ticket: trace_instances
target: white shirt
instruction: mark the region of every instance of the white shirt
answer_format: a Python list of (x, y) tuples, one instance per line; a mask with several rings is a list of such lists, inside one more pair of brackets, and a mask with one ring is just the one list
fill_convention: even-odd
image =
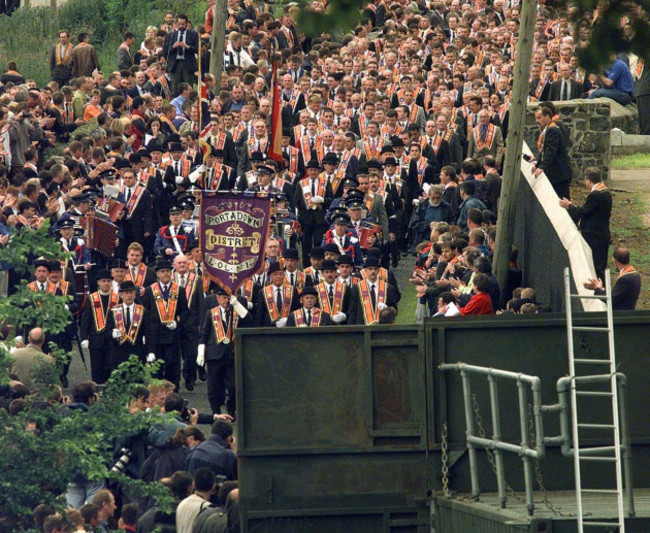
[(210, 504), (200, 496), (192, 494), (180, 502), (176, 511), (176, 527), (177, 533), (192, 533), (193, 529), (193, 524), (201, 509), (201, 505), (206, 506)]

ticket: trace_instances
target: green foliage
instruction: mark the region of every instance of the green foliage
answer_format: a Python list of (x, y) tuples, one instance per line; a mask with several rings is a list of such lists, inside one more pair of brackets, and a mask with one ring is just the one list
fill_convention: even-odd
[(626, 169), (630, 168), (643, 169), (650, 168), (650, 155), (643, 153), (616, 157), (612, 158), (611, 163), (612, 168), (619, 169)]
[[(6, 411), (0, 409), (0, 473), (0, 491), (4, 495), (0, 517), (0, 531), (21, 531), (31, 528), (32, 509), (39, 503), (48, 503), (63, 511), (66, 487), (76, 473), (90, 480), (107, 479), (113, 483), (118, 483), (131, 494), (152, 497), (165, 507), (171, 502), (167, 489), (158, 484), (147, 484), (109, 471), (115, 461), (114, 450), (116, 439), (129, 435), (144, 434), (157, 419), (165, 419), (165, 415), (145, 413), (130, 414), (128, 407), (136, 386), (153, 381), (152, 372), (156, 373), (157, 365), (143, 366), (135, 355), (121, 364), (111, 377), (101, 398), (85, 411), (70, 409), (59, 404), (48, 406), (41, 403), (58, 397), (56, 386), (62, 365), (70, 355), (56, 348), (52, 352), (57, 364), (41, 362), (33, 373), (35, 395), (30, 396), (31, 407), (15, 416), (9, 416)], [(47, 235), (47, 226), (36, 231), (22, 230), (12, 236), (9, 246), (0, 249), (0, 263), (10, 263), (22, 279), (18, 292), (0, 301), (0, 315), (5, 323), (14, 326), (13, 333), (31, 325), (42, 326), (46, 332), (55, 333), (61, 331), (71, 318), (64, 308), (65, 299), (60, 296), (32, 292), (26, 285), (32, 271), (31, 260), (42, 255), (51, 260), (65, 257), (58, 243)], [(7, 383), (10, 357), (3, 345), (0, 349), (0, 383)], [(14, 344), (10, 338), (8, 347)]]
[[(155, 498), (164, 508), (172, 502), (167, 489), (157, 483), (149, 484), (109, 470), (115, 462), (114, 448), (116, 437), (146, 433), (156, 419), (164, 419), (164, 415), (153, 415), (149, 413), (130, 414), (127, 407), (135, 387), (149, 379), (151, 370), (142, 366), (133, 355), (130, 360), (121, 365), (111, 378), (101, 398), (86, 411), (64, 407), (60, 409), (29, 409), (12, 418), (0, 409), (0, 425), (4, 428), (0, 435), (0, 469), (3, 473), (0, 484), (3, 495), (3, 510), (0, 527), (4, 531), (27, 530), (33, 508), (40, 503), (48, 503), (60, 509), (65, 507), (64, 492), (73, 475), (80, 474), (90, 480), (108, 479), (110, 483), (118, 483), (131, 494)], [(125, 381), (118, 376), (127, 376), (140, 381)]]
[(70, 32), (72, 42), (76, 44), (76, 35), (81, 31), (89, 32), (91, 44), (97, 47), (101, 70), (106, 73), (115, 69), (117, 49), (125, 31), (132, 31), (136, 36), (136, 48), (140, 43), (148, 25), (161, 26), (165, 11), (184, 12), (195, 25), (202, 23), (207, 6), (207, 1), (175, 0), (69, 0), (59, 9), (48, 7), (18, 9), (11, 17), (0, 16), (0, 66), (11, 60), (17, 61), (19, 71), (26, 77), (34, 79), (40, 87), (50, 81), (49, 59), (52, 46), (57, 43), (59, 30), (66, 29)]
[(326, 33), (330, 35), (334, 32), (339, 33), (344, 33), (354, 28), (359, 22), (361, 18), (361, 11), (367, 2), (363, 0), (333, 0), (328, 3), (328, 8), (325, 13), (318, 13), (306, 8), (308, 3), (303, 1), (297, 23), (301, 33), (312, 35), (318, 35), (322, 33)]

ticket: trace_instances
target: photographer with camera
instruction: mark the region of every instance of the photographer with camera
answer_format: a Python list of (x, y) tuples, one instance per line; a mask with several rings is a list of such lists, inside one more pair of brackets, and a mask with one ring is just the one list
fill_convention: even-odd
[(233, 480), (237, 479), (237, 466), (236, 443), (231, 423), (221, 420), (216, 420), (212, 426), (212, 433), (209, 439), (193, 448), (188, 455), (186, 462), (188, 472), (193, 475), (202, 467), (208, 467), (218, 476), (224, 476), (229, 480)]

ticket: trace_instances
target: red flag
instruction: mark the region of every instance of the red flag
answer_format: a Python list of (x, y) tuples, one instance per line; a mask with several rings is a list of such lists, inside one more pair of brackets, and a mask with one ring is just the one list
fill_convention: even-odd
[(280, 163), (283, 162), (281, 141), (282, 139), (282, 121), (280, 92), (278, 83), (277, 66), (276, 61), (273, 62), (271, 91), (273, 100), (272, 107), (270, 141), (268, 157)]

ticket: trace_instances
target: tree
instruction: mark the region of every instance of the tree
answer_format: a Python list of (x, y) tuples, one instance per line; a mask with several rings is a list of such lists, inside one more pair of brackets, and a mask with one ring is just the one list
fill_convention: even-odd
[[(0, 490), (3, 494), (3, 510), (0, 516), (0, 531), (28, 530), (32, 525), (31, 517), (34, 506), (47, 502), (62, 511), (66, 506), (64, 496), (67, 484), (75, 473), (81, 473), (88, 479), (107, 479), (128, 488), (129, 493), (156, 498), (164, 506), (170, 501), (167, 489), (158, 484), (147, 484), (110, 470), (115, 462), (114, 442), (117, 437), (146, 431), (158, 415), (145, 413), (132, 415), (126, 407), (136, 386), (152, 381), (151, 372), (156, 368), (144, 367), (134, 355), (113, 373), (99, 401), (89, 407), (87, 412), (67, 409), (63, 406), (54, 407), (48, 402), (57, 392), (55, 385), (63, 362), (70, 354), (56, 352), (57, 366), (43, 365), (34, 372), (35, 394), (30, 397), (27, 409), (13, 417), (0, 408), (0, 470), (3, 474), (0, 479)], [(65, 297), (32, 292), (26, 285), (32, 268), (25, 259), (43, 256), (51, 260), (65, 258), (58, 243), (52, 240), (44, 227), (34, 232), (25, 228), (13, 236), (8, 246), (0, 250), (0, 263), (9, 263), (19, 275), (21, 282), (16, 292), (7, 298), (0, 300), (0, 313), (6, 326), (11, 326), (7, 347), (0, 348), (0, 384), (9, 382), (7, 368), (11, 362), (8, 350), (14, 343), (14, 334), (25, 326), (36, 325), (51, 333), (61, 332), (70, 318), (64, 307)]]

